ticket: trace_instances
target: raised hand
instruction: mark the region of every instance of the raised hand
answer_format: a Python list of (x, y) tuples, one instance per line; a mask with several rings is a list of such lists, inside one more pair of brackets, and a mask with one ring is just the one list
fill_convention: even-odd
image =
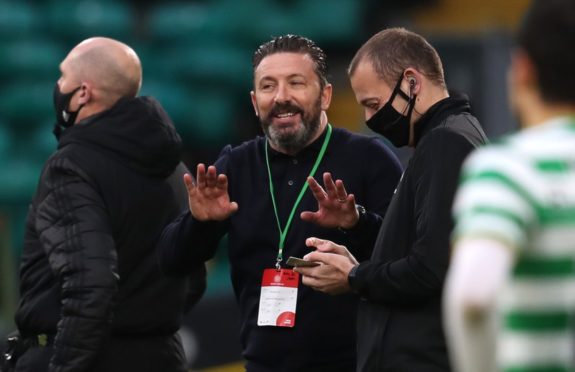
[(321, 226), (331, 228), (339, 227), (349, 229), (356, 225), (359, 218), (359, 214), (356, 209), (355, 198), (353, 194), (348, 194), (342, 181), (338, 179), (334, 182), (330, 173), (327, 172), (323, 174), (323, 179), (325, 191), (312, 176), (307, 179), (309, 187), (318, 203), (318, 209), (316, 212), (306, 211), (302, 212), (300, 216), (302, 220), (315, 223)]
[(221, 221), (226, 219), (238, 210), (238, 204), (235, 202), (231, 202), (229, 197), (227, 176), (223, 174), (217, 175), (215, 166), (210, 166), (206, 169), (204, 164), (198, 164), (197, 171), (196, 182), (194, 182), (190, 174), (184, 174), (184, 181), (188, 192), (189, 204), (190, 210), (194, 218), (200, 221)]

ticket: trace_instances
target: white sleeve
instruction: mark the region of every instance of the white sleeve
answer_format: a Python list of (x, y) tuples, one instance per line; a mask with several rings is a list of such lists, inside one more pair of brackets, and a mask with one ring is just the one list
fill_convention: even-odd
[(444, 326), (452, 365), (455, 371), (464, 372), (484, 372), (496, 370), (495, 358), (496, 342), (496, 316), (495, 309), (498, 293), (505, 283), (512, 267), (514, 256), (512, 248), (497, 240), (485, 239), (461, 240), (454, 248), (454, 255), (447, 276), (443, 301)]

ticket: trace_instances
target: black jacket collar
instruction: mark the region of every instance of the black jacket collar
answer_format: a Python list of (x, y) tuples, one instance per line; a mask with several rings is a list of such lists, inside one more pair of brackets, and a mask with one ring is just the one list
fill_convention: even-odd
[(417, 146), (422, 137), (424, 136), (434, 128), (440, 125), (448, 116), (464, 112), (470, 112), (471, 108), (468, 100), (465, 96), (456, 94), (439, 101), (430, 107), (415, 124), (414, 131), (415, 141), (414, 146)]

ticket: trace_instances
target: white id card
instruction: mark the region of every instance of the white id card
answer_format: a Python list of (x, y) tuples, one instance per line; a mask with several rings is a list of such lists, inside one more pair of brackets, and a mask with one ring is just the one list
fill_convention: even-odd
[(258, 318), (258, 326), (294, 327), (295, 321), (297, 299), (297, 295), (299, 280), (299, 274), (290, 269), (279, 269), (272, 268), (270, 269), (265, 269), (263, 274), (260, 298)]

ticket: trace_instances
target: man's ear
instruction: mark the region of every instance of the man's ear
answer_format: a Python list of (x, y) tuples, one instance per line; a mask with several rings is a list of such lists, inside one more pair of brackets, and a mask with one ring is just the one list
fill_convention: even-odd
[(420, 92), (423, 77), (421, 73), (414, 68), (409, 67), (404, 70), (404, 83), (401, 84), (407, 86), (406, 92), (411, 96)]
[(84, 105), (88, 103), (92, 98), (92, 87), (89, 83), (83, 82), (80, 87), (78, 94), (78, 104), (80, 105)]
[(326, 112), (330, 105), (331, 101), (333, 88), (331, 84), (327, 83), (325, 87), (323, 88), (321, 96), (321, 109)]
[(259, 117), (259, 113), (257, 105), (257, 101), (256, 99), (255, 92), (253, 91), (251, 91), (250, 94), (251, 99), (254, 110), (256, 117)]

